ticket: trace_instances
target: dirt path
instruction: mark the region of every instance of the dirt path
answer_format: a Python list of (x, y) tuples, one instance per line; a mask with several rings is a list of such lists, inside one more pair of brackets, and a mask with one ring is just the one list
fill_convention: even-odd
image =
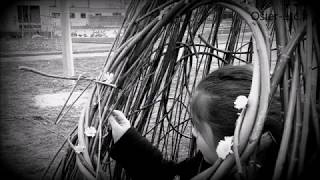
[[(81, 106), (73, 108), (63, 121), (57, 125), (53, 123), (62, 106), (46, 107), (47, 108), (36, 106), (34, 99), (37, 95), (54, 93), (69, 92), (73, 85), (65, 81), (47, 78), (27, 72), (18, 71), (19, 66), (27, 66), (35, 68), (48, 73), (58, 74), (62, 74), (62, 66), (60, 61), (41, 60), (43, 61), (30, 61), (26, 62), (20, 61), (0, 61), (0, 102), (1, 106), (0, 115), (0, 154), (1, 170), (2, 176), (4, 170), (10, 177), (20, 176), (20, 179), (40, 179), (41, 175), (51, 159), (60, 147), (69, 131), (74, 128), (77, 122)], [(100, 71), (99, 68), (103, 66), (104, 57), (89, 57), (91, 58), (77, 59), (75, 62), (76, 75), (87, 71), (89, 76), (96, 77)], [(87, 83), (83, 83), (76, 89), (80, 92)], [(64, 155), (60, 154), (59, 159)]]

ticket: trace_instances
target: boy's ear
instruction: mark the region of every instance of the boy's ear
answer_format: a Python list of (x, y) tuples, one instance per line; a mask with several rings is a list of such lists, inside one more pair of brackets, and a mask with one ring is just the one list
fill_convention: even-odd
[(197, 129), (193, 126), (192, 127), (191, 132), (192, 130), (192, 134), (194, 137), (198, 137), (199, 133)]

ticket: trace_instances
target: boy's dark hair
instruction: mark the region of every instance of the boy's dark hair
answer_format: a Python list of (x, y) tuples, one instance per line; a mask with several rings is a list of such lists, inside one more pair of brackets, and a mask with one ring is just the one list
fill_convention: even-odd
[[(217, 139), (222, 139), (226, 136), (233, 136), (236, 123), (238, 110), (234, 108), (234, 100), (240, 95), (248, 96), (250, 92), (252, 77), (252, 65), (234, 66), (228, 65), (217, 70), (207, 75), (198, 85), (196, 89), (196, 94), (200, 94), (200, 96), (206, 96), (205, 101), (205, 106), (200, 109), (198, 105), (197, 98), (192, 101), (191, 106), (192, 115), (199, 118), (193, 118), (193, 122), (198, 129), (201, 122), (196, 121), (203, 121), (210, 125), (212, 131)], [(264, 131), (270, 131), (276, 139), (281, 139), (281, 130), (280, 115), (281, 105), (275, 98), (269, 108), (269, 112), (265, 124)]]

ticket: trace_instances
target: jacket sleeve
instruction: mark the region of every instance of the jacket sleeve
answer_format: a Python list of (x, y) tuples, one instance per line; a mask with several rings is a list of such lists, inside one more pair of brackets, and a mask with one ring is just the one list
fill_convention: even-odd
[(117, 161), (128, 173), (134, 180), (158, 179), (165, 180), (169, 180), (173, 179), (176, 174), (176, 164), (172, 161), (167, 161), (163, 159), (161, 152), (154, 147), (152, 145), (148, 140), (140, 135), (134, 128), (130, 128), (113, 146), (111, 150), (111, 157)]
[(148, 179), (165, 180), (172, 180), (177, 175), (182, 176), (184, 180), (187, 176), (189, 180), (197, 171), (197, 162), (194, 158), (188, 159), (180, 163), (176, 163), (173, 161), (165, 160), (163, 157), (161, 152), (156, 148), (145, 138), (140, 135), (134, 128), (130, 128), (112, 147), (111, 152), (111, 157), (117, 161), (128, 173), (134, 180), (144, 180)]

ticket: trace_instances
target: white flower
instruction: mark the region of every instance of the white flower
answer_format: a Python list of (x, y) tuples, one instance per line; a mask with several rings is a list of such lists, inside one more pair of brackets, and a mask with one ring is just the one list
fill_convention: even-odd
[(247, 97), (242, 95), (241, 95), (237, 97), (234, 103), (234, 108), (238, 109), (238, 110), (242, 109), (247, 105), (248, 101)]
[(89, 137), (94, 137), (97, 131), (96, 131), (95, 127), (91, 126), (92, 127), (86, 127), (85, 130), (85, 135)]
[(106, 72), (103, 77), (103, 79), (105, 82), (110, 84), (110, 82), (111, 84), (114, 79), (114, 74), (109, 72)]
[(78, 146), (74, 146), (74, 149), (77, 154), (78, 154), (82, 152), (84, 152), (85, 148), (85, 146), (84, 146), (76, 145)]
[(219, 158), (224, 159), (226, 158), (228, 154), (232, 154), (233, 152), (231, 148), (233, 144), (233, 136), (227, 136), (229, 137), (224, 137), (224, 140), (220, 140), (217, 147), (216, 151)]

